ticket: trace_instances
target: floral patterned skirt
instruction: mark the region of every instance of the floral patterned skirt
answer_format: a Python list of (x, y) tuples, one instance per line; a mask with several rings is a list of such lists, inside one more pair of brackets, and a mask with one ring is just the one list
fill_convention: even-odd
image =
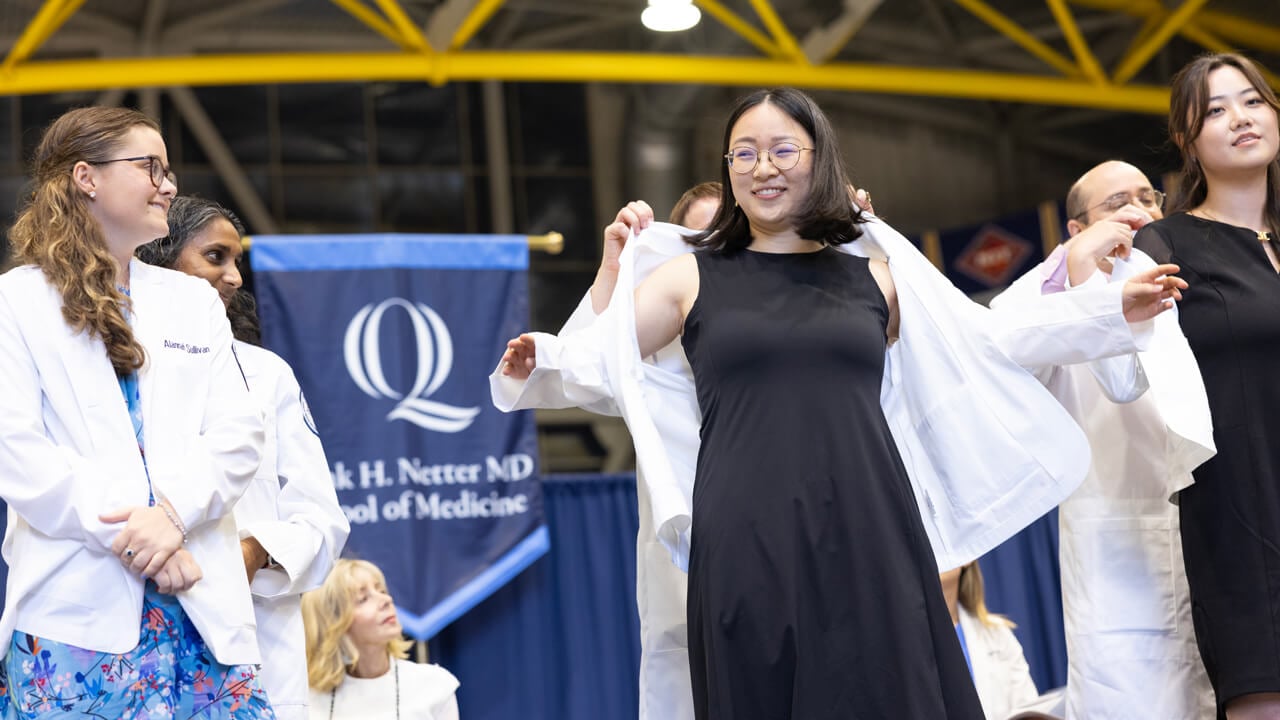
[(132, 650), (120, 655), (88, 650), (16, 632), (0, 668), (0, 718), (49, 718), (140, 719), (161, 718), (219, 720), (274, 720), (274, 716), (254, 665), (227, 666), (217, 662), (174, 596), (162, 594), (148, 581), (144, 598), (139, 644)]

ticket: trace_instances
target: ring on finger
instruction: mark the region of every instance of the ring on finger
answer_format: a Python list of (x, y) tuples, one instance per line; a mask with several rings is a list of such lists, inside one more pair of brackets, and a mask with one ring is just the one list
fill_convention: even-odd
[(135, 554), (133, 550), (130, 548), (125, 550), (124, 555), (128, 558), (132, 558)]

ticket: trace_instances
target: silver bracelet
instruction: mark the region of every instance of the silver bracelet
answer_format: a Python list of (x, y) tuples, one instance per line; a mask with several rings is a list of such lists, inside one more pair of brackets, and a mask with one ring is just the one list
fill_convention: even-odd
[(168, 507), (167, 505), (162, 502), (156, 504), (165, 514), (177, 530), (178, 529), (182, 536), (182, 544), (186, 544), (188, 540), (188, 534), (185, 527)]

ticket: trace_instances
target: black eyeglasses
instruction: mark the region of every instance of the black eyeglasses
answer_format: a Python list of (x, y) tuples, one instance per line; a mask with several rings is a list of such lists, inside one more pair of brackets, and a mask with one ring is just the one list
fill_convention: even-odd
[(1124, 192), (1115, 193), (1099, 203), (1086, 209), (1074, 218), (1078, 220), (1086, 219), (1093, 210), (1102, 208), (1107, 212), (1115, 212), (1132, 202), (1148, 210), (1163, 208), (1164, 201), (1167, 196), (1161, 190), (1141, 190), (1136, 193)]
[(815, 149), (801, 146), (793, 143), (785, 142), (775, 145), (767, 150), (761, 151), (753, 147), (743, 146), (733, 148), (724, 155), (730, 169), (739, 174), (751, 173), (757, 166), (761, 156), (766, 157), (777, 170), (782, 171), (794, 168), (798, 164), (802, 151)]
[(159, 190), (165, 178), (176, 187), (177, 183), (176, 174), (163, 164), (160, 158), (154, 155), (149, 155), (89, 162), (93, 165), (99, 165), (120, 162), (136, 162), (147, 161), (150, 180), (155, 188)]

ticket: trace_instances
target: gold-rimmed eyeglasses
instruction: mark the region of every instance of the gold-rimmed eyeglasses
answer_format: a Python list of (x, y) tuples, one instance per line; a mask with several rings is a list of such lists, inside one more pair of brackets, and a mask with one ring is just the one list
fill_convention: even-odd
[(802, 151), (808, 150), (813, 152), (814, 148), (804, 147), (788, 142), (782, 142), (762, 151), (748, 146), (734, 147), (724, 156), (730, 169), (736, 173), (743, 174), (752, 172), (757, 166), (761, 157), (766, 157), (777, 170), (782, 171), (792, 169), (798, 164)]
[(152, 155), (141, 156), (94, 161), (89, 162), (93, 165), (99, 165), (120, 162), (138, 162), (147, 161), (150, 180), (155, 188), (159, 189), (166, 178), (176, 187), (177, 183), (176, 174), (166, 167), (158, 156)]
[(1108, 212), (1116, 212), (1131, 202), (1148, 210), (1157, 209), (1162, 209), (1166, 195), (1161, 190), (1147, 189), (1133, 193), (1126, 191), (1113, 194), (1101, 202), (1087, 208), (1073, 219), (1081, 220), (1086, 219), (1092, 211), (1101, 208)]

